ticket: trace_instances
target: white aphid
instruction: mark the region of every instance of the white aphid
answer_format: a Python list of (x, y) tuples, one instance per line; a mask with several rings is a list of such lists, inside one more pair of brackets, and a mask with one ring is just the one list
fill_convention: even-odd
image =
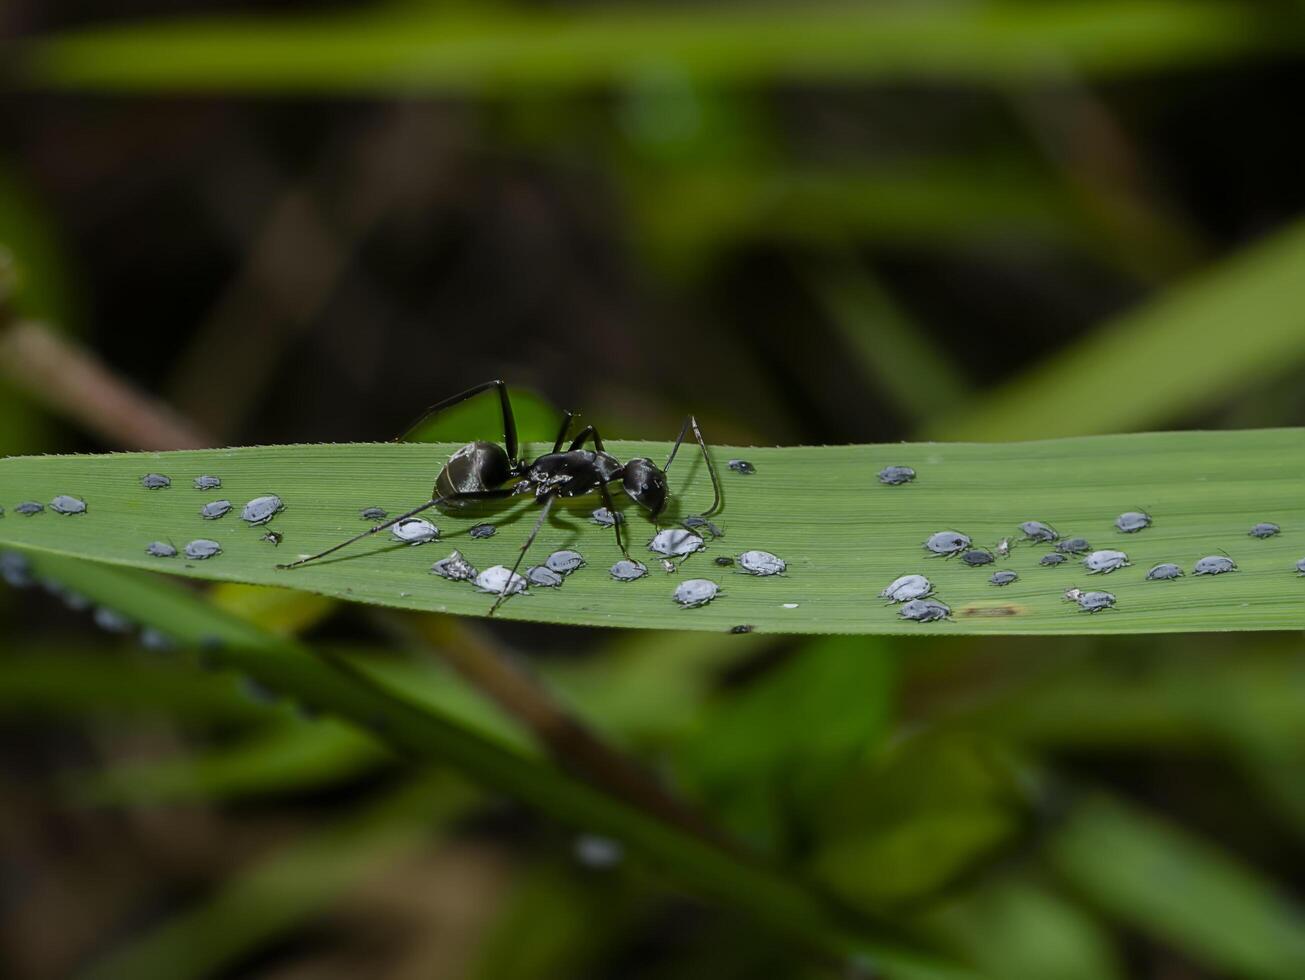
[(756, 576), (768, 576), (782, 574), (786, 571), (786, 562), (781, 558), (769, 552), (758, 550), (751, 550), (738, 555), (738, 565), (746, 573)]
[(1082, 563), (1088, 570), (1088, 574), (1108, 573), (1131, 564), (1125, 552), (1114, 550), (1101, 550), (1092, 552), (1082, 559)]
[(666, 557), (681, 557), (686, 556), (703, 548), (705, 543), (702, 537), (690, 531), (680, 528), (673, 528), (658, 532), (647, 546), (649, 550)]
[(395, 540), (415, 545), (422, 544), (437, 539), (440, 532), (436, 526), (423, 518), (404, 518), (390, 529)]
[(924, 597), (932, 594), (933, 588), (932, 584), (925, 576), (917, 574), (907, 574), (896, 579), (880, 593), (881, 597), (897, 603), (904, 602)]
[(489, 593), (510, 595), (526, 591), (528, 583), (526, 579), (503, 565), (495, 565), (481, 572), (475, 577), (474, 584), (481, 591)]
[(687, 608), (705, 605), (714, 599), (720, 592), (719, 586), (714, 581), (703, 579), (689, 579), (680, 583), (675, 590), (673, 596), (676, 602)]

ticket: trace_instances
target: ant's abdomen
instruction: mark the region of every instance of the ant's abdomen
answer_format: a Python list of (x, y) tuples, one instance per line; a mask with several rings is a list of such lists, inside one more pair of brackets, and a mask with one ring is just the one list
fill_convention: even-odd
[(511, 476), (511, 465), (506, 452), (501, 446), (490, 442), (478, 441), (467, 444), (453, 454), (437, 478), (435, 486), (435, 496), (450, 496), (457, 493), (476, 492), (500, 488)]

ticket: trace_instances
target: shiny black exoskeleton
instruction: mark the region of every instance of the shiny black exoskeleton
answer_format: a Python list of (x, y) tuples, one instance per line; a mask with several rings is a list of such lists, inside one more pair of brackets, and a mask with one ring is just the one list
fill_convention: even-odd
[[(586, 426), (563, 450), (575, 413), (566, 412), (551, 451), (529, 462), (521, 456), (515, 420), (506, 384), (498, 379), (474, 387), (431, 406), (406, 429), (400, 440), (434, 415), (486, 391), (495, 390), (499, 398), (504, 430), (504, 445), (483, 441), (471, 442), (454, 452), (438, 475), (429, 501), (317, 554), (278, 567), (291, 568), (314, 561), (435, 506), (531, 494), (544, 507), (514, 566), (514, 574), (543, 524), (554, 500), (598, 493), (609, 511), (614, 511), (608, 485), (619, 482), (622, 490), (654, 520), (665, 510), (668, 498), (666, 473), (690, 430), (700, 447), (713, 485), (714, 501), (703, 517), (716, 513), (722, 503), (719, 480), (696, 418), (687, 417), (663, 468), (647, 458), (634, 458), (623, 464), (604, 449), (600, 434), (594, 426)], [(628, 557), (619, 520), (612, 524), (619, 549)], [(491, 613), (506, 596), (500, 595)], [(582, 448), (592, 442), (593, 449)]]

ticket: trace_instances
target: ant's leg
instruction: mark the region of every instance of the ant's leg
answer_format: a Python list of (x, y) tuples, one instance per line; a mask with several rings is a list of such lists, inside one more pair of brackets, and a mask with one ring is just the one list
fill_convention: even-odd
[(550, 493), (544, 500), (542, 509), (539, 517), (525, 542), (521, 547), (518, 557), (505, 581), (503, 588), (489, 612), (491, 617), (508, 595), (508, 591), (528, 550), (533, 543), (547, 517), (553, 503), (556, 497)]
[(613, 523), (618, 547), (626, 559), (631, 558), (624, 543), (621, 529), (622, 515), (615, 510), (610, 494), (605, 484), (599, 484), (599, 490), (606, 508), (613, 518)]
[(711, 478), (714, 494), (713, 505), (700, 516), (709, 517), (718, 511), (722, 502), (721, 485), (712, 459), (698, 423), (695, 416), (691, 415), (686, 417), (679, 434), (674, 444), (663, 471), (668, 470), (673, 461), (687, 434), (691, 429), (700, 448)]
[(514, 463), (518, 460), (519, 448), (516, 424), (506, 384), (501, 380), (494, 380), (473, 387), (439, 402), (426, 409), (394, 441), (401, 441), (420, 425), (438, 413), (463, 402), (487, 390), (496, 389), (499, 398), (504, 432), (504, 443), (509, 459)]
[(277, 569), (290, 569), (319, 559), (335, 552), (355, 542), (380, 532), (400, 522), (439, 504), (457, 501), (477, 499), (495, 499), (509, 496), (513, 493), (510, 488), (485, 491), (470, 491), (432, 499), (413, 509), (394, 518), (390, 519), (321, 552), (291, 563), (277, 565)]
[(552, 450), (554, 454), (559, 453), (571, 426), (574, 416), (573, 412), (568, 410), (563, 413), (564, 417)]
[(600, 452), (605, 452), (602, 440), (595, 426), (591, 425), (587, 425), (576, 437), (572, 442), (569, 450), (574, 451), (580, 449), (586, 441), (592, 440), (596, 449)]

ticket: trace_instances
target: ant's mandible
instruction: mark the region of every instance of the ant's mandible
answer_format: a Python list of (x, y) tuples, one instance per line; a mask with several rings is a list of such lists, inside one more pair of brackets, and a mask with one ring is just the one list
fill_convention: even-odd
[[(319, 553), (276, 567), (288, 570), (317, 560), (433, 507), (471, 501), (501, 499), (532, 492), (543, 508), (489, 614), (504, 601), (526, 554), (543, 525), (555, 499), (598, 493), (609, 511), (615, 513), (607, 485), (619, 481), (624, 492), (655, 521), (666, 507), (668, 493), (666, 473), (690, 430), (702, 451), (713, 486), (714, 504), (701, 516), (710, 518), (721, 505), (720, 482), (695, 416), (687, 416), (664, 467), (659, 467), (647, 458), (634, 458), (623, 464), (605, 450), (597, 427), (588, 424), (563, 451), (575, 413), (566, 410), (551, 452), (529, 461), (521, 457), (514, 415), (506, 383), (493, 379), (430, 406), (397, 438), (399, 442), (434, 415), (492, 389), (498, 393), (503, 422), (504, 445), (474, 440), (453, 453), (436, 478), (431, 499), (417, 507)], [(619, 519), (613, 523), (618, 549), (629, 558)], [(581, 448), (592, 440), (593, 450)]]

